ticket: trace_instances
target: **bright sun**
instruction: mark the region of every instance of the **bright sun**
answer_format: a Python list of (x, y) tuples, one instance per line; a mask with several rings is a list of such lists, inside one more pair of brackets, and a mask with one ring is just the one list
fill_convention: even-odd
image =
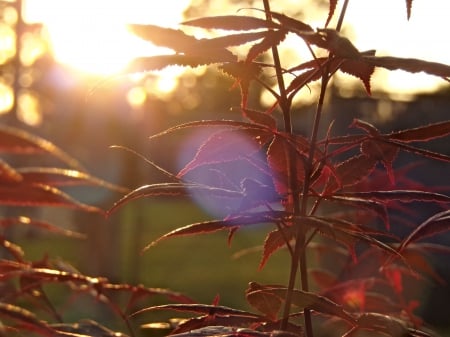
[[(176, 27), (179, 22), (183, 20), (182, 14), (191, 1), (187, 0), (166, 0), (162, 1), (146, 0), (24, 0), (25, 20), (33, 22), (43, 22), (48, 30), (54, 55), (58, 61), (84, 72), (100, 75), (111, 75), (121, 70), (136, 56), (159, 54), (161, 50), (131, 34), (126, 27), (127, 23), (150, 23), (159, 25)], [(444, 38), (447, 31), (447, 17), (450, 10), (450, 0), (440, 0), (414, 1), (411, 20), (406, 20), (405, 1), (381, 0), (359, 0), (350, 2), (345, 21), (351, 28), (354, 43), (360, 50), (377, 49), (377, 55), (386, 54), (397, 56), (421, 58), (427, 60), (445, 63), (449, 62), (446, 42)], [(410, 75), (403, 72), (390, 72), (379, 76), (379, 81), (373, 85), (391, 91), (406, 92), (410, 93), (422, 90), (434, 90), (443, 82), (433, 77), (424, 75)], [(307, 5), (310, 0), (280, 0), (273, 5), (278, 8), (286, 8), (295, 4)]]
[(109, 0), (66, 0), (62, 1), (48, 0), (26, 0), (24, 8), (25, 20), (31, 22), (43, 22), (47, 29), (55, 58), (62, 63), (84, 72), (100, 75), (110, 75), (116, 73), (125, 67), (133, 57), (161, 53), (160, 49), (136, 37), (127, 30), (127, 23), (149, 23), (167, 26), (174, 26), (182, 20), (182, 14), (190, 0), (165, 0), (162, 6), (160, 2), (145, 0), (113, 1)]

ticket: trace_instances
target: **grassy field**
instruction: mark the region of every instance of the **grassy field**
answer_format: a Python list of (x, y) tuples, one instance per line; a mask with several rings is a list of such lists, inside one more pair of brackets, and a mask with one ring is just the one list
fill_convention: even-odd
[[(117, 283), (143, 284), (148, 287), (159, 287), (181, 292), (202, 303), (211, 303), (216, 295), (220, 295), (220, 304), (243, 309), (249, 309), (245, 299), (245, 291), (249, 281), (271, 284), (284, 284), (288, 281), (286, 251), (277, 252), (262, 271), (258, 269), (262, 251), (257, 247), (263, 244), (265, 235), (272, 229), (267, 226), (255, 226), (238, 231), (228, 246), (228, 232), (224, 231), (196, 236), (177, 237), (168, 239), (142, 253), (142, 248), (162, 235), (178, 227), (207, 219), (206, 215), (188, 200), (160, 200), (148, 199), (130, 203), (102, 224), (89, 219), (80, 227), (88, 230), (88, 237), (84, 240), (74, 239), (40, 233), (17, 233), (18, 242), (24, 249), (29, 260), (38, 260), (47, 254), (52, 258), (60, 258), (71, 263), (83, 273), (93, 276), (102, 276), (102, 272), (96, 272), (95, 266), (101, 265), (103, 270), (113, 270), (115, 275), (110, 281)], [(102, 322), (116, 319), (110, 313), (106, 313), (88, 296), (78, 294), (77, 304), (67, 304), (67, 288), (57, 285), (45, 286), (57, 306), (63, 306), (65, 320), (74, 321), (84, 318), (92, 318)], [(166, 299), (157, 298), (145, 302), (144, 306), (167, 303)], [(142, 317), (142, 323), (159, 319), (161, 315), (152, 316), (146, 315)], [(237, 258), (242, 249), (255, 248), (250, 252)], [(66, 216), (58, 215), (55, 225)], [(91, 234), (88, 229), (96, 229)], [(47, 218), (53, 215), (49, 212)], [(76, 221), (82, 221), (82, 217)]]

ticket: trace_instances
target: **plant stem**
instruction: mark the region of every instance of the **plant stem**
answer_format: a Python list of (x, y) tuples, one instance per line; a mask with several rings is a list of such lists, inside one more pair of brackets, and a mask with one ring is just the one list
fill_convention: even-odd
[[(283, 317), (280, 328), (284, 330), (287, 328), (292, 300), (292, 296), (298, 272), (299, 261), (301, 268), (302, 290), (308, 291), (308, 282), (306, 272), (306, 256), (304, 252), (305, 234), (304, 230), (299, 230), (295, 245), (294, 252), (291, 257), (290, 275), (289, 280), (283, 313)], [(286, 133), (293, 136), (293, 131), (291, 117), (290, 100), (287, 98), (280, 59), (277, 47), (273, 45), (272, 52), (279, 91), (279, 105), (282, 111), (284, 123), (284, 128)], [(289, 147), (286, 152), (289, 182), (289, 197), (291, 200), (287, 203), (292, 205), (292, 211), (294, 215), (301, 215), (298, 180), (297, 181), (296, 155), (295, 148)], [(305, 315), (306, 337), (313, 337), (311, 319), (309, 310), (305, 310)], [(263, 0), (266, 19), (272, 21), (269, 0)]]
[[(297, 181), (295, 165), (295, 153), (290, 152), (288, 158), (290, 169), (290, 190), (295, 193), (292, 194), (293, 208), (294, 215), (307, 216), (308, 194), (311, 183), (311, 176), (313, 172), (314, 159), (318, 134), (324, 102), (327, 87), (330, 77), (328, 63), (323, 70), (320, 93), (314, 118), (313, 129), (310, 138), (310, 146), (308, 156), (308, 160), (305, 166), (305, 177), (301, 196), (301, 200), (298, 196)], [(307, 268), (306, 248), (307, 244), (306, 239), (306, 229), (299, 225), (297, 232), (294, 253), (291, 260), (291, 265), (290, 274), (283, 315), (283, 319), (281, 325), (282, 330), (286, 329), (288, 323), (292, 296), (298, 271), (298, 266), (300, 266), (300, 276), (301, 288), (304, 292), (309, 290), (309, 284)], [(305, 337), (313, 337), (313, 333), (311, 312), (308, 308), (304, 308)], [(349, 0), (345, 0), (342, 10), (339, 17), (336, 29), (338, 32), (341, 28)], [(290, 113), (283, 110), (283, 115), (285, 118), (285, 131), (292, 134), (292, 124), (290, 119)], [(270, 18), (270, 10), (268, 0), (263, 0), (264, 2), (266, 17)], [(276, 47), (272, 48), (273, 55), (277, 57), (278, 61), (275, 65), (276, 69), (280, 69), (278, 53)], [(282, 100), (285, 98), (280, 89), (280, 108), (286, 107)], [(277, 77), (279, 81), (278, 72), (277, 70)], [(330, 53), (329, 58), (333, 57)], [(287, 121), (290, 125), (286, 125)], [(282, 83), (284, 88), (284, 81)]]

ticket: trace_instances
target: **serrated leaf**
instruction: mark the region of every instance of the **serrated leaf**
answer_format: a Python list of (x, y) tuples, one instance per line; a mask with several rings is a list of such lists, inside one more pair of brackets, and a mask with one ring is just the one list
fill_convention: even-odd
[(245, 122), (230, 120), (203, 120), (199, 121), (195, 121), (182, 124), (169, 128), (157, 134), (151, 136), (150, 139), (160, 137), (174, 132), (179, 131), (190, 128), (201, 127), (221, 127), (233, 129), (254, 130), (260, 130), (260, 132), (266, 132), (270, 131), (263, 125)]
[(0, 227), (6, 227), (15, 226), (19, 224), (27, 225), (48, 231), (52, 233), (59, 234), (69, 237), (77, 238), (81, 239), (85, 238), (85, 235), (80, 233), (69, 230), (56, 226), (44, 221), (37, 220), (23, 216), (19, 216), (21, 217), (16, 217), (0, 218)]
[(360, 155), (353, 156), (345, 161), (338, 164), (335, 168), (336, 176), (339, 181), (333, 180), (332, 183), (327, 187), (327, 191), (333, 191), (341, 187), (347, 187), (352, 186), (358, 183), (368, 177), (373, 171), (377, 162), (377, 159), (360, 154)]
[(326, 199), (332, 201), (341, 203), (345, 205), (348, 205), (357, 209), (365, 209), (373, 212), (381, 218), (384, 223), (386, 228), (390, 228), (390, 224), (386, 206), (385, 204), (368, 198), (359, 198), (348, 196), (340, 196), (335, 194), (328, 196), (322, 196)]
[(297, 32), (314, 32), (313, 28), (309, 25), (301, 21), (279, 13), (275, 12), (270, 12), (271, 16), (275, 19), (280, 22), (281, 26), (285, 29), (292, 30), (290, 31)]
[(173, 237), (191, 235), (196, 235), (210, 233), (222, 230), (230, 230), (237, 225), (229, 221), (219, 220), (212, 220), (214, 221), (209, 221), (198, 223), (191, 224), (183, 227), (178, 228), (170, 232), (165, 234), (149, 244), (142, 249), (145, 251), (159, 243), (159, 242), (168, 238)]
[(225, 306), (214, 305), (198, 304), (165, 304), (167, 305), (162, 305), (145, 308), (133, 313), (133, 316), (146, 312), (150, 311), (161, 310), (168, 310), (173, 311), (193, 313), (203, 315), (222, 315), (244, 317), (256, 318), (260, 318), (260, 316), (250, 312), (227, 307)]
[[(296, 145), (291, 144), (284, 138), (280, 136), (275, 136), (271, 142), (267, 151), (267, 159), (270, 168), (273, 173), (273, 177), (272, 177), (276, 191), (281, 195), (284, 195), (288, 193), (288, 183), (287, 179), (288, 157), (292, 152), (295, 156), (296, 178), (301, 183), (304, 179), (304, 157), (301, 157), (300, 153), (306, 151), (307, 141), (304, 144), (299, 137), (298, 148), (295, 148)], [(300, 147), (305, 146), (304, 149)]]
[(0, 153), (24, 154), (45, 153), (50, 154), (64, 163), (75, 169), (83, 170), (82, 165), (76, 160), (60, 149), (52, 143), (42, 138), (20, 129), (15, 128), (3, 125), (0, 125)]
[(185, 55), (181, 54), (152, 56), (146, 57), (138, 57), (134, 59), (130, 63), (124, 70), (125, 73), (146, 72), (151, 71), (160, 70), (173, 65), (189, 67), (195, 68), (195, 67), (217, 63), (228, 62), (234, 62), (237, 58), (233, 54), (218, 52), (211, 52), (203, 55)]
[(394, 160), (396, 159), (399, 151), (399, 148), (390, 144), (380, 142), (372, 139), (368, 139), (361, 143), (361, 152), (370, 159), (382, 162), (386, 170), (391, 184), (395, 186), (395, 179), (393, 165)]
[(282, 300), (276, 295), (269, 292), (264, 291), (265, 287), (258, 284), (254, 282), (250, 282), (249, 287), (246, 291), (246, 298), (248, 303), (254, 308), (265, 315), (269, 320), (276, 321), (282, 306)]
[(362, 56), (363, 60), (368, 63), (377, 67), (381, 67), (390, 70), (401, 70), (406, 71), (412, 73), (424, 72), (428, 74), (437, 76), (445, 79), (450, 77), (450, 66), (445, 64), (435, 62), (431, 62), (419, 59), (384, 56)]
[(450, 196), (438, 193), (424, 191), (412, 190), (388, 190), (386, 191), (355, 192), (337, 193), (335, 195), (336, 197), (351, 198), (355, 198), (365, 200), (370, 200), (385, 203), (392, 201), (409, 202), (421, 201), (422, 202), (450, 203)]
[(328, 26), (334, 14), (338, 1), (339, 0), (329, 0), (329, 8), (328, 15), (325, 25), (326, 28)]
[(266, 237), (264, 241), (263, 252), (259, 267), (260, 270), (263, 269), (267, 262), (270, 257), (275, 252), (286, 245), (286, 241), (288, 241), (292, 239), (296, 233), (296, 226), (290, 226), (288, 227), (284, 227), (281, 231), (280, 229), (270, 232)]
[(123, 197), (118, 201), (108, 210), (107, 214), (110, 214), (127, 203), (133, 200), (146, 197), (169, 196), (189, 196), (191, 192), (196, 192), (208, 194), (212, 196), (235, 197), (242, 197), (242, 192), (234, 191), (203, 185), (184, 183), (161, 183), (159, 184), (144, 185), (132, 191)]
[(258, 43), (253, 45), (248, 52), (246, 58), (246, 64), (252, 61), (261, 54), (265, 52), (271, 48), (280, 44), (285, 38), (288, 32), (284, 30), (274, 30), (272, 31), (267, 31), (266, 35), (262, 41)]
[(224, 49), (228, 47), (234, 46), (238, 46), (244, 44), (257, 40), (262, 39), (266, 37), (268, 33), (265, 31), (261, 32), (254, 32), (235, 34), (227, 35), (214, 38), (206, 39), (202, 39), (197, 42), (195, 48), (200, 48), (199, 51), (203, 48), (207, 49), (208, 51), (212, 49)]
[(198, 150), (194, 158), (178, 173), (177, 177), (182, 177), (190, 171), (200, 166), (204, 165), (227, 162), (249, 157), (260, 150), (272, 137), (272, 133), (265, 130), (251, 130), (235, 129), (233, 130), (227, 130), (216, 132), (203, 143)]
[(56, 331), (54, 330), (46, 323), (38, 319), (32, 312), (18, 306), (6, 303), (0, 303), (0, 315), (6, 317), (15, 321), (19, 322), (21, 327), (25, 330), (33, 333), (37, 333), (44, 336), (55, 336)]
[[(338, 317), (352, 324), (356, 321), (351, 314), (347, 312), (338, 304), (323, 296), (318, 295), (314, 293), (294, 289), (292, 293), (292, 304), (300, 308), (301, 310), (306, 309), (310, 309), (326, 315)], [(285, 300), (288, 289), (283, 287), (264, 286), (260, 286), (254, 290), (247, 290), (247, 296), (251, 295), (257, 298), (256, 296), (264, 296), (258, 294), (263, 294), (274, 302), (273, 296), (277, 297), (281, 301)]]
[(437, 234), (449, 231), (450, 229), (450, 209), (436, 214), (432, 216), (423, 222), (402, 241), (399, 248), (400, 253), (406, 247), (412, 243)]
[(15, 169), (8, 164), (2, 160), (0, 158), (0, 184), (11, 184), (20, 183), (23, 179), (22, 175)]
[(364, 62), (359, 59), (346, 59), (341, 65), (339, 69), (343, 72), (351, 75), (356, 77), (362, 81), (368, 95), (371, 95), (371, 78), (375, 70), (375, 66), (368, 64)]
[(251, 122), (261, 125), (265, 126), (271, 130), (275, 131), (277, 127), (275, 118), (270, 115), (267, 113), (245, 108), (243, 111), (244, 116), (248, 118)]
[(87, 205), (77, 201), (58, 189), (44, 184), (31, 184), (23, 182), (12, 185), (0, 185), (0, 204), (4, 205), (15, 206), (53, 206), (73, 208), (90, 212), (98, 212), (103, 213), (103, 211), (96, 207)]
[(209, 233), (225, 229), (231, 231), (242, 226), (265, 223), (271, 223), (277, 220), (277, 216), (272, 212), (263, 212), (259, 213), (251, 213), (231, 216), (223, 220), (213, 220), (191, 224), (183, 227), (178, 228), (162, 236), (145, 247), (144, 251), (161, 241), (168, 238), (177, 236), (194, 235)]
[(323, 41), (319, 46), (328, 50), (335, 56), (345, 59), (360, 59), (361, 55), (357, 48), (353, 45), (349, 39), (343, 36), (337, 31), (333, 29), (325, 28), (323, 29), (318, 29), (319, 34), (323, 37)]
[(23, 249), (19, 246), (7, 240), (1, 235), (0, 236), (0, 246), (1, 246), (17, 261), (23, 261), (24, 253)]
[(409, 20), (411, 16), (412, 4), (413, 0), (406, 0), (406, 5), (407, 15), (407, 19)]
[(30, 183), (36, 183), (45, 184), (53, 186), (65, 186), (88, 185), (97, 186), (120, 192), (127, 192), (128, 188), (121, 187), (95, 177), (87, 173), (76, 170), (58, 168), (40, 167), (28, 167), (17, 169), (17, 172), (22, 176), (24, 181)]
[(141, 38), (146, 40), (157, 46), (166, 47), (178, 52), (185, 52), (191, 50), (198, 41), (199, 40), (194, 37), (186, 34), (180, 30), (172, 29), (149, 24), (148, 25), (136, 24), (129, 24), (128, 26), (132, 33), (133, 33)]
[(430, 140), (439, 138), (444, 137), (450, 135), (450, 121), (444, 121), (437, 123), (431, 124), (415, 128), (398, 131), (387, 135), (389, 139), (403, 142), (407, 143), (412, 142), (425, 142)]
[(401, 320), (384, 314), (372, 313), (363, 313), (358, 317), (357, 321), (357, 325), (358, 329), (361, 329), (374, 331), (378, 331), (390, 336), (408, 336), (409, 334), (405, 322)]
[(279, 26), (266, 20), (254, 17), (246, 16), (224, 15), (226, 16), (218, 16), (206, 17), (185, 21), (181, 24), (199, 27), (206, 29), (218, 29), (238, 31), (245, 30), (268, 29), (273, 28), (277, 28)]
[(51, 324), (51, 327), (57, 331), (51, 336), (60, 337), (66, 336), (81, 337), (96, 336), (101, 337), (126, 337), (128, 336), (122, 333), (113, 331), (109, 329), (95, 321), (87, 319), (84, 319), (74, 324), (62, 323)]
[(354, 254), (353, 249), (354, 244), (358, 241), (361, 241), (380, 249), (391, 255), (399, 255), (395, 249), (376, 238), (378, 236), (383, 236), (392, 238), (393, 236), (388, 233), (371, 229), (364, 226), (355, 224), (351, 222), (339, 219), (324, 217), (295, 217), (296, 224), (300, 226), (306, 226), (317, 229), (321, 233), (334, 240), (343, 243), (349, 250), (351, 254)]

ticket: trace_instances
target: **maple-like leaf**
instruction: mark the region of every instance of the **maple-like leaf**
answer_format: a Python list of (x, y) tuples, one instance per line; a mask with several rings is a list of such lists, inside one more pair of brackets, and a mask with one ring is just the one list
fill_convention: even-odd
[(327, 27), (331, 20), (334, 14), (338, 1), (339, 0), (329, 0), (329, 9), (327, 19), (325, 25), (325, 27)]
[[(338, 304), (323, 296), (310, 292), (294, 289), (292, 293), (292, 304), (302, 309), (310, 309), (322, 314), (340, 318), (352, 324), (355, 323), (355, 318)], [(250, 303), (256, 307), (262, 308), (273, 317), (278, 311), (278, 301), (283, 301), (285, 300), (288, 289), (282, 286), (266, 286), (257, 284), (252, 282), (249, 289), (246, 290), (247, 299), (251, 299), (253, 303)], [(269, 306), (273, 304), (273, 308)]]
[(81, 203), (60, 190), (54, 187), (45, 184), (21, 182), (20, 183), (10, 184), (0, 184), (0, 204), (11, 206), (29, 206), (33, 207), (40, 206), (52, 206), (73, 208), (90, 212), (98, 212), (103, 213), (103, 211), (96, 207)]
[(111, 214), (119, 208), (134, 200), (142, 198), (164, 196), (189, 196), (191, 192), (210, 194), (210, 196), (229, 197), (231, 198), (242, 197), (242, 192), (209, 186), (192, 183), (160, 183), (158, 184), (144, 185), (132, 191), (124, 196), (113, 205), (107, 212), (107, 214)]
[(226, 15), (224, 16), (218, 16), (206, 17), (185, 21), (181, 24), (199, 27), (206, 29), (219, 29), (236, 31), (247, 30), (267, 29), (280, 27), (274, 23), (268, 22), (267, 20), (261, 19), (255, 17), (247, 16)]
[(52, 143), (47, 140), (32, 134), (26, 131), (12, 127), (3, 125), (0, 125), (0, 153), (19, 154), (26, 154), (45, 153), (50, 154), (64, 163), (75, 169), (83, 170), (82, 165), (76, 160)]
[(258, 56), (271, 48), (280, 44), (285, 38), (287, 34), (287, 30), (274, 30), (266, 33), (266, 35), (262, 41), (258, 43), (253, 45), (248, 52), (246, 59), (247, 63), (253, 60)]
[(425, 125), (415, 128), (403, 130), (391, 133), (386, 136), (390, 139), (407, 143), (412, 142), (425, 142), (430, 140), (439, 138), (444, 137), (450, 135), (450, 121), (445, 121), (436, 123), (433, 124)]
[(127, 192), (128, 188), (121, 187), (95, 177), (87, 173), (76, 170), (68, 169), (41, 167), (27, 167), (23, 168), (20, 168), (16, 170), (22, 177), (23, 180), (29, 183), (39, 183), (54, 186), (66, 186), (89, 185), (101, 187), (120, 192)]
[(222, 51), (213, 50), (208, 53), (200, 55), (184, 54), (162, 55), (134, 58), (126, 68), (125, 67), (124, 73), (146, 72), (164, 69), (166, 67), (174, 65), (194, 68), (200, 66), (226, 62), (233, 62), (237, 60), (237, 57), (230, 53), (222, 53)]
[(447, 210), (436, 214), (432, 216), (423, 222), (402, 241), (399, 249), (400, 253), (406, 247), (411, 244), (415, 242), (434, 235), (445, 232), (450, 231), (450, 210)]
[(38, 220), (23, 216), (19, 216), (21, 217), (16, 217), (0, 218), (0, 227), (10, 227), (20, 225), (25, 225), (40, 229), (45, 230), (52, 233), (63, 235), (68, 237), (77, 238), (85, 238), (85, 235), (80, 233), (69, 230), (56, 226), (44, 221)]
[(362, 56), (362, 59), (369, 64), (373, 65), (377, 67), (382, 67), (391, 70), (403, 70), (412, 73), (424, 72), (428, 74), (440, 77), (447, 79), (450, 77), (450, 66), (448, 65), (436, 62), (432, 62), (419, 59), (411, 58), (406, 58), (387, 56)]
[(413, 0), (406, 0), (406, 5), (407, 15), (407, 19), (409, 20), (411, 16), (412, 4)]
[(182, 177), (190, 171), (200, 166), (216, 163), (222, 163), (236, 160), (246, 158), (258, 151), (272, 138), (272, 133), (262, 130), (249, 130), (234, 129), (230, 130), (226, 130), (215, 133), (202, 144), (198, 150), (194, 158), (178, 173), (177, 177)]
[(267, 113), (259, 111), (246, 108), (242, 110), (244, 116), (254, 123), (268, 127), (271, 130), (275, 131), (277, 128), (277, 123), (274, 117), (273, 117)]

